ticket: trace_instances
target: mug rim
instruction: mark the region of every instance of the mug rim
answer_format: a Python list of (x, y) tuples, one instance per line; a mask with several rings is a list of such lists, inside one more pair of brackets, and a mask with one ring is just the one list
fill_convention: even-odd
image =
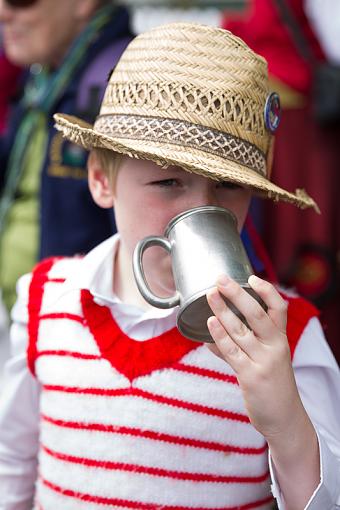
[(217, 212), (219, 213), (226, 214), (231, 217), (235, 224), (237, 224), (237, 220), (235, 214), (231, 210), (218, 206), (211, 206), (200, 206), (184, 211), (180, 213), (170, 220), (168, 224), (165, 229), (164, 236), (169, 238), (169, 233), (175, 226), (178, 222), (194, 214), (207, 213)]

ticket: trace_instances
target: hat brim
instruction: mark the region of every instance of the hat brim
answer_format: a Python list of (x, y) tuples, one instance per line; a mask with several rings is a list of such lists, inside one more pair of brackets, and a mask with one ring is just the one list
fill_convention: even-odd
[(63, 114), (54, 114), (56, 130), (61, 131), (66, 138), (88, 150), (95, 148), (102, 148), (112, 150), (135, 158), (151, 160), (161, 166), (166, 167), (172, 165), (179, 166), (188, 171), (216, 180), (227, 180), (253, 189), (256, 193), (276, 201), (283, 201), (294, 204), (301, 208), (313, 208), (319, 213), (318, 205), (304, 190), (298, 189), (293, 193), (285, 190), (276, 185), (266, 178), (255, 171), (239, 163), (211, 153), (206, 153), (199, 149), (189, 148), (179, 144), (150, 141), (135, 139), (111, 137), (100, 133), (94, 130), (93, 126), (74, 116)]

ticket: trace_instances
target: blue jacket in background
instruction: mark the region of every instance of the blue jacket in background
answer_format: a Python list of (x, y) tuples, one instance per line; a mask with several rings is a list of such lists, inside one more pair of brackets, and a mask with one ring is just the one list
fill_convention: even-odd
[[(41, 169), (40, 204), (40, 235), (39, 258), (56, 255), (69, 255), (85, 253), (116, 231), (116, 228), (112, 211), (99, 208), (93, 201), (88, 188), (86, 164), (88, 155), (85, 150), (63, 139), (60, 133), (55, 130), (52, 114), (48, 126), (48, 142), (44, 162)], [(128, 11), (120, 6), (114, 12), (113, 18), (100, 32), (88, 51), (75, 79), (68, 84), (53, 113), (59, 112), (78, 116), (91, 123), (95, 120), (106, 87), (108, 75), (133, 36), (130, 29)], [(7, 136), (0, 139), (0, 187), (3, 186), (6, 166), (12, 144), (20, 122), (22, 108), (20, 103), (13, 110)]]

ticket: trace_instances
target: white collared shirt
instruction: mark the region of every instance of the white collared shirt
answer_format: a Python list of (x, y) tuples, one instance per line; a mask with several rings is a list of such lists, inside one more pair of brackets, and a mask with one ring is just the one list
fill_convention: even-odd
[[(39, 384), (28, 371), (26, 358), (27, 332), (27, 292), (31, 277), (27, 275), (18, 280), (18, 300), (12, 311), (13, 325), (11, 329), (11, 344), (12, 356), (5, 369), (5, 383), (0, 399), (0, 510), (31, 510), (37, 465), (39, 414)], [(304, 510), (334, 510), (340, 507), (340, 378), (338, 366), (326, 342), (319, 321), (314, 318), (309, 322), (302, 335), (295, 352), (293, 363), (296, 380), (302, 400), (318, 434), (320, 450), (321, 478), (320, 483)], [(168, 310), (151, 309), (145, 310), (121, 302), (112, 289), (114, 256), (119, 240), (118, 234), (102, 243), (79, 261), (79, 271), (65, 282), (65, 292), (69, 289), (89, 289), (97, 303), (109, 306), (121, 329), (130, 337), (140, 341), (158, 335), (172, 328), (176, 322), (176, 309)], [(272, 479), (272, 491), (276, 498), (280, 509), (284, 509), (280, 493), (280, 488), (275, 478), (274, 470), (270, 463)]]

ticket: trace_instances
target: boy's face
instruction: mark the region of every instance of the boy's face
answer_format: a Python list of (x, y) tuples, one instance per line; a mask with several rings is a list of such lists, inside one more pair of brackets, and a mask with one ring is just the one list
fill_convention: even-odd
[[(124, 157), (116, 178), (114, 191), (112, 195), (117, 226), (121, 237), (121, 249), (126, 257), (131, 260), (135, 246), (139, 240), (149, 235), (163, 235), (168, 222), (175, 216), (184, 211), (198, 206), (211, 205), (227, 208), (235, 214), (238, 222), (238, 230), (241, 230), (246, 217), (251, 197), (251, 191), (227, 182), (222, 183), (185, 171), (178, 167), (171, 167), (163, 169), (153, 162), (133, 159)], [(152, 289), (160, 295), (168, 295), (173, 286), (171, 271), (170, 258), (166, 251), (160, 248), (155, 247), (147, 250), (143, 260), (146, 275)]]

